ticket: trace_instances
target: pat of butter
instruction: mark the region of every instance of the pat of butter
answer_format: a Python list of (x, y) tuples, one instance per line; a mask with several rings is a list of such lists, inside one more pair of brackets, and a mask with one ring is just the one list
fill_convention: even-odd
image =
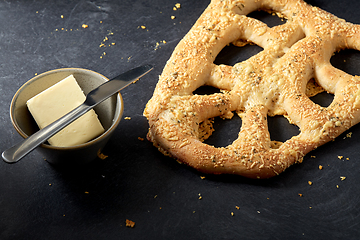
[[(58, 119), (83, 103), (86, 98), (85, 96), (73, 75), (71, 75), (64, 79), (40, 93), (27, 101), (27, 106), (40, 129), (41, 129)], [(52, 145), (62, 147), (73, 146), (84, 143), (98, 136), (104, 132), (104, 129), (99, 120), (94, 110), (93, 109), (88, 112), (73, 122), (49, 139), (47, 141)]]

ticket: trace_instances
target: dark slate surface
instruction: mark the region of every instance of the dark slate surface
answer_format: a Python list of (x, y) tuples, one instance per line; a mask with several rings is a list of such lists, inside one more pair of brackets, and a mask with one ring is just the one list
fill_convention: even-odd
[[(162, 0), (154, 1), (130, 0), (68, 1), (0, 1), (0, 144), (3, 150), (17, 142), (21, 138), (12, 127), (9, 116), (9, 106), (13, 95), (20, 86), (35, 75), (53, 69), (67, 67), (78, 67), (90, 69), (111, 77), (131, 68), (146, 63), (155, 64), (155, 69), (145, 77), (122, 91), (125, 105), (124, 117), (131, 117), (131, 120), (123, 120), (103, 152), (110, 157), (80, 169), (59, 169), (47, 163), (42, 155), (35, 151), (20, 162), (12, 165), (0, 161), (0, 239), (268, 239), (360, 239), (360, 206), (359, 144), (360, 126), (355, 126), (336, 140), (319, 148), (308, 155), (302, 164), (293, 166), (279, 176), (268, 180), (255, 181), (236, 176), (205, 176), (169, 158), (164, 156), (147, 141), (140, 141), (137, 137), (146, 138), (148, 124), (142, 113), (146, 103), (151, 96), (163, 67), (177, 43), (188, 31), (210, 1), (181, 0), (181, 9), (176, 11), (172, 9), (177, 1)], [(317, 0), (307, 1), (351, 22), (360, 24), (360, 1)], [(216, 134), (208, 142), (217, 145), (227, 145), (237, 135), (240, 119), (236, 118), (231, 121), (215, 121)], [(342, 51), (332, 59), (334, 65), (352, 74), (359, 75), (360, 57), (357, 51)], [(298, 131), (281, 118), (271, 120), (271, 136), (280, 140), (288, 138)], [(331, 99), (331, 95), (325, 95), (316, 100), (326, 105)], [(136, 222), (134, 229), (125, 226), (126, 218)], [(244, 54), (255, 54), (258, 49), (248, 49)], [(347, 132), (352, 132), (352, 138), (346, 137)], [(81, 24), (88, 24), (89, 28), (83, 29)], [(339, 180), (341, 175), (347, 178), (343, 181)], [(99, 47), (102, 42), (108, 46)], [(318, 169), (319, 164), (323, 166), (323, 170)]]

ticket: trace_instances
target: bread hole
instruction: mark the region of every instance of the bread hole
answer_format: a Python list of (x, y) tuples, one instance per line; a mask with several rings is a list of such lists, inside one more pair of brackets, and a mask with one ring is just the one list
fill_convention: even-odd
[(263, 23), (267, 24), (267, 26), (271, 28), (272, 27), (284, 24), (286, 21), (286, 20), (280, 13), (274, 12), (270, 10), (256, 10), (258, 11), (254, 11), (247, 15), (247, 16), (258, 20), (263, 22)]
[(310, 98), (310, 100), (319, 105), (322, 107), (327, 107), (333, 102), (334, 96), (334, 95), (329, 93), (325, 91), (324, 91)]
[(334, 67), (339, 69), (349, 74), (354, 76), (356, 75), (360, 75), (360, 71), (359, 67), (360, 63), (360, 53), (358, 50), (350, 49), (345, 49), (337, 52), (331, 57), (330, 62)]
[[(211, 145), (215, 147), (225, 147), (232, 144), (238, 137), (239, 132), (240, 132), (242, 121), (240, 117), (236, 114), (234, 114), (234, 116), (230, 119), (224, 119), (220, 117), (216, 117), (210, 120), (212, 125), (213, 130), (214, 130), (211, 135), (207, 136), (207, 138), (206, 139), (202, 139), (205, 144)], [(201, 135), (200, 138), (201, 140)]]
[(196, 89), (193, 93), (195, 96), (195, 94), (198, 95), (209, 95), (217, 93), (220, 93), (220, 89), (210, 86), (205, 85), (203, 86), (202, 86)]
[(242, 42), (246, 45), (240, 47), (230, 44), (227, 46), (225, 46), (217, 56), (214, 62), (214, 63), (218, 65), (225, 64), (223, 65), (233, 66), (237, 63), (244, 61), (257, 54), (263, 50), (263, 48), (253, 44), (245, 42)]
[(311, 78), (313, 79), (310, 79), (306, 86), (306, 94), (310, 99), (312, 101), (316, 104), (320, 105), (322, 107), (328, 107), (332, 102), (334, 98), (334, 95), (327, 92), (317, 83), (315, 79)]
[(270, 134), (270, 138), (272, 141), (272, 148), (278, 148), (281, 144), (281, 143), (286, 141), (299, 134), (299, 129), (296, 125), (292, 124), (289, 123), (288, 118), (287, 120), (284, 116), (278, 115), (273, 117), (268, 116), (268, 129)]

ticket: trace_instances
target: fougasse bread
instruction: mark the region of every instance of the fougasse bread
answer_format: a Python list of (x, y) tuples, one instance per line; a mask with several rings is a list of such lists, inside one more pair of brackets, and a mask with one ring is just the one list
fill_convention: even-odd
[[(279, 174), (293, 164), (302, 162), (304, 155), (338, 136), (360, 121), (360, 78), (346, 73), (330, 65), (330, 59), (334, 52), (344, 49), (353, 49), (360, 50), (360, 26), (350, 23), (316, 7), (310, 5), (301, 0), (213, 0), (193, 26), (176, 47), (162, 72), (152, 97), (147, 104), (144, 113), (149, 123), (148, 139), (162, 152), (204, 173), (223, 174), (236, 174), (251, 178), (268, 178)], [(227, 147), (216, 147), (203, 143), (203, 135), (207, 136), (211, 134), (210, 119), (219, 116), (230, 118), (235, 113), (240, 115), (242, 123), (238, 138)], [(238, 44), (254, 43), (264, 49), (261, 52), (244, 61), (231, 66), (214, 64), (215, 57), (229, 43)], [(299, 134), (282, 143), (271, 141), (268, 129), (267, 117), (281, 114), (300, 129)], [(334, 95), (332, 103), (325, 108), (310, 100), (309, 85), (313, 80), (326, 91)], [(264, 23), (246, 15), (257, 10), (271, 11), (286, 19), (286, 23), (270, 28)], [(222, 92), (206, 95), (198, 95), (193, 92), (203, 85), (219, 88)]]

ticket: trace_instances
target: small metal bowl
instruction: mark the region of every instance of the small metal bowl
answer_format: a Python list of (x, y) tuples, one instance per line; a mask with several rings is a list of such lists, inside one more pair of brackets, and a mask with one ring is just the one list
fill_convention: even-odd
[[(24, 138), (26, 138), (39, 130), (38, 126), (27, 108), (26, 103), (29, 99), (68, 76), (72, 73), (85, 94), (108, 80), (105, 76), (90, 70), (75, 68), (64, 68), (49, 71), (36, 76), (27, 82), (15, 93), (10, 106), (10, 115), (12, 124), (18, 133)], [(100, 154), (102, 150), (121, 120), (123, 112), (123, 100), (120, 93), (113, 96), (96, 106), (94, 109), (105, 130), (103, 134), (88, 142), (79, 145), (68, 147), (59, 147), (50, 145), (46, 143), (42, 144), (37, 148), (44, 156), (47, 161), (53, 164), (60, 165), (83, 165), (92, 161)]]

